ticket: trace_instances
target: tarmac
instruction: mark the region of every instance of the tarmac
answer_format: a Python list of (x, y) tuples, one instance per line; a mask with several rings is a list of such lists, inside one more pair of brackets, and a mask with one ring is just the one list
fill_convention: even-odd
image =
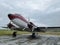
[(54, 35), (39, 35), (41, 34), (37, 35), (37, 37), (33, 39), (29, 36), (32, 34), (24, 34), (22, 35), (17, 35), (17, 37), (13, 37), (10, 35), (11, 36), (4, 35), (6, 36), (0, 36), (0, 45), (60, 45), (60, 36)]

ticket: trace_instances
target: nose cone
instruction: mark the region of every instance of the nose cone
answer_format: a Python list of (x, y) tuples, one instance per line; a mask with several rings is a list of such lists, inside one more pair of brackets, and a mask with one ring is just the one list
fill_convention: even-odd
[(15, 18), (16, 17), (12, 14), (8, 14), (9, 19), (11, 20)]

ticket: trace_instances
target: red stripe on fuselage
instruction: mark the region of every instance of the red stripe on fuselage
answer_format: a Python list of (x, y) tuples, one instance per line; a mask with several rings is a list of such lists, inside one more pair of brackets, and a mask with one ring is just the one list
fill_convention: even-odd
[(18, 14), (12, 14), (12, 16), (10, 18), (14, 19), (17, 18), (27, 23), (29, 22), (22, 16)]

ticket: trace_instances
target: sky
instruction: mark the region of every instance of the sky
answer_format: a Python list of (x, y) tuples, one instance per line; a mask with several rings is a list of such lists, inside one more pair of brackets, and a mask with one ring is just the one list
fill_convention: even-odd
[(38, 26), (56, 26), (54, 27), (58, 26), (56, 27), (60, 26), (60, 0), (0, 0), (0, 26), (6, 26), (10, 21), (8, 17), (8, 14), (11, 13), (15, 13), (20, 14), (26, 18), (27, 20), (29, 18), (31, 22), (32, 22)]

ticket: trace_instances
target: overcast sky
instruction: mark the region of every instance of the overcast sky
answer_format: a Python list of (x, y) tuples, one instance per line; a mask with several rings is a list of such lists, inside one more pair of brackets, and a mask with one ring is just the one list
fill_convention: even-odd
[(7, 26), (5, 25), (9, 23), (9, 20), (7, 16), (9, 13), (16, 13), (20, 14), (26, 18), (28, 18), (29, 16), (30, 20), (31, 21), (38, 26), (60, 26), (60, 0), (0, 0), (0, 26)]

